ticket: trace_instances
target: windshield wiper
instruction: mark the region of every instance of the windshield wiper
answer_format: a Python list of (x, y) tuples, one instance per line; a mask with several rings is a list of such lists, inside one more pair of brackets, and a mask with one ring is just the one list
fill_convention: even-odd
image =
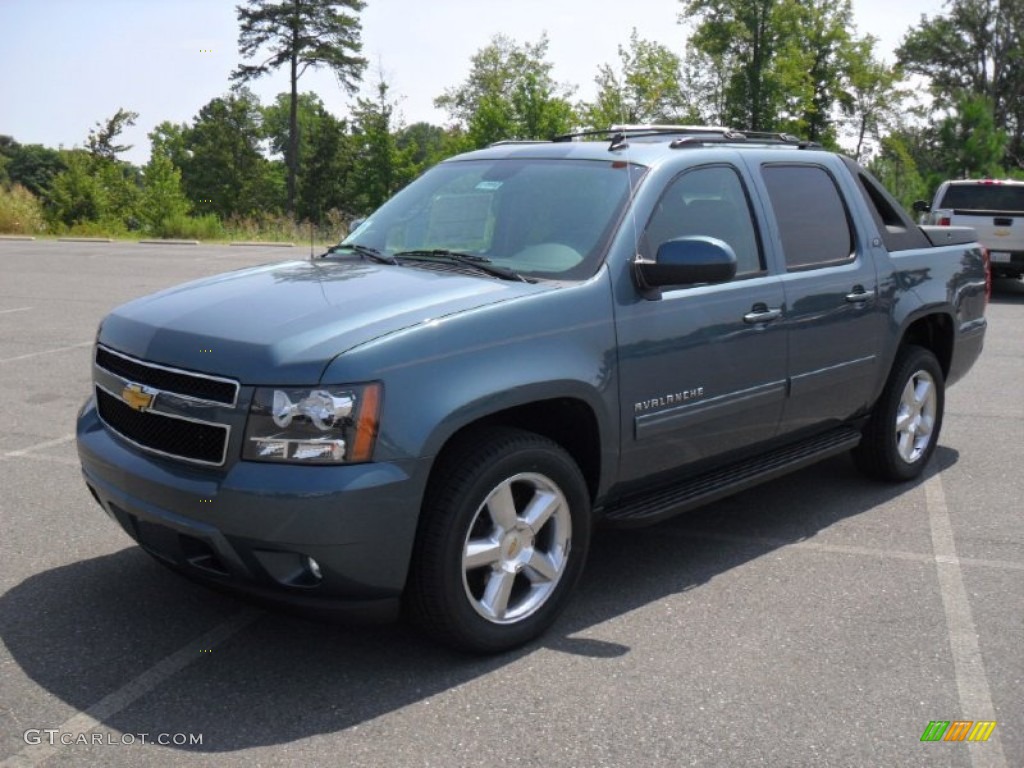
[(423, 249), (417, 250), (402, 251), (395, 254), (395, 258), (401, 258), (431, 260), (442, 260), (470, 267), (491, 275), (504, 279), (525, 282), (535, 282), (510, 269), (495, 265), (486, 257), (444, 249)]
[(393, 265), (400, 265), (394, 257), (389, 256), (374, 248), (357, 244), (337, 244), (329, 249), (318, 258), (324, 258), (338, 253), (343, 250), (348, 250), (358, 254), (364, 258), (368, 258), (378, 263), (383, 263)]

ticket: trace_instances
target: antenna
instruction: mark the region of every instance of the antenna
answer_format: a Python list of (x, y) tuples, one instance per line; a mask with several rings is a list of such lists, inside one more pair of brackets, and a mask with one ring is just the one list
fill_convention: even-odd
[(314, 235), (313, 222), (311, 218), (309, 223), (310, 227), (310, 260), (313, 260), (314, 256)]

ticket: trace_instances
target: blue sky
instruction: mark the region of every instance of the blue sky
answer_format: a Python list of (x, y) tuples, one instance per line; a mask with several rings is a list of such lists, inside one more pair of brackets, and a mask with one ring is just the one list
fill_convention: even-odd
[[(125, 158), (143, 164), (148, 157), (147, 133), (161, 121), (189, 122), (205, 103), (229, 89), (229, 74), (238, 63), (236, 3), (223, 0), (0, 0), (0, 134), (12, 135), (18, 142), (70, 147), (83, 144), (92, 125), (123, 107), (141, 113), (137, 126), (124, 134), (124, 142), (136, 145)], [(591, 97), (597, 66), (617, 60), (617, 46), (628, 41), (631, 28), (682, 53), (687, 30), (676, 22), (681, 5), (674, 0), (641, 0), (604, 4), (586, 0), (368, 0), (362, 19), (364, 51), (373, 70), (381, 70), (400, 101), (400, 114), (408, 124), (423, 119), (443, 125), (446, 116), (432, 107), (433, 98), (465, 78), (470, 56), (500, 31), (522, 42), (536, 40), (547, 30), (556, 80), (578, 85), (577, 98)], [(942, 0), (852, 0), (858, 32), (875, 35), (886, 58), (920, 14), (935, 15), (942, 11)], [(345, 117), (352, 101), (329, 73), (310, 70), (300, 81), (300, 90), (315, 90), (334, 114)], [(280, 71), (255, 82), (253, 89), (265, 103), (288, 88), (286, 74)]]

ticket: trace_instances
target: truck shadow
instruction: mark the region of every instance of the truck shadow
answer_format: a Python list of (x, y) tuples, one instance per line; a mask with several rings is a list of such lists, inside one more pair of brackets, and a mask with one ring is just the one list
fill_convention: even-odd
[(996, 304), (1024, 304), (1024, 280), (1018, 279), (1001, 278), (993, 281), (991, 299), (991, 303)]
[[(840, 457), (650, 528), (597, 532), (586, 574), (566, 613), (544, 638), (516, 652), (489, 658), (462, 656), (435, 646), (400, 625), (346, 627), (271, 613), (261, 614), (250, 626), (189, 664), (130, 707), (102, 719), (100, 729), (125, 733), (202, 733), (203, 745), (169, 748), (181, 751), (222, 752), (280, 744), (352, 728), (486, 675), (499, 674), (509, 664), (538, 651), (590, 657), (594, 664), (632, 652), (629, 646), (587, 636), (602, 623), (665, 598), (700, 588), (713, 578), (867, 512), (913, 489), (915, 484), (895, 486), (863, 480), (847, 457)], [(60, 567), (32, 576), (0, 597), (0, 634), (14, 662), (36, 685), (81, 712), (245, 608), (242, 603), (193, 585), (164, 570), (134, 545), (117, 553)], [(954, 465), (959, 455), (953, 450), (940, 447), (933, 458), (933, 473)], [(31, 723), (32, 727), (57, 728), (57, 723)], [(687, 657), (687, 665), (714, 661)]]

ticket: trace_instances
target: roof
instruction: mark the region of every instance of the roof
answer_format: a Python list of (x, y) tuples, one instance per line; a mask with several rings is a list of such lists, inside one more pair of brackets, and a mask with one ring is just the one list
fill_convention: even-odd
[(706, 147), (727, 147), (731, 149), (758, 149), (821, 150), (821, 145), (786, 134), (740, 131), (723, 127), (662, 125), (629, 125), (594, 131), (585, 131), (557, 137), (549, 141), (502, 141), (483, 149), (456, 156), (448, 161), (508, 158), (557, 158), (587, 160), (627, 160), (631, 163), (648, 166), (657, 165), (678, 151)]

